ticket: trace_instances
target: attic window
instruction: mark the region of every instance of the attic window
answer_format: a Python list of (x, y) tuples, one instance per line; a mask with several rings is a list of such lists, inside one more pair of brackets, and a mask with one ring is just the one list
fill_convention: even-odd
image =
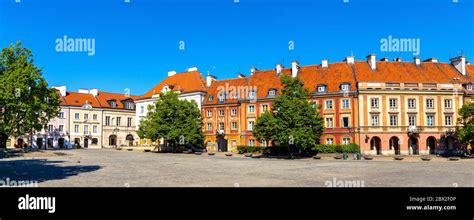
[(319, 85), (317, 88), (317, 92), (319, 93), (323, 93), (327, 91), (327, 86), (325, 85)]
[(220, 103), (225, 101), (226, 96), (225, 93), (221, 92), (220, 94), (219, 92), (218, 100)]
[(347, 83), (343, 83), (345, 84), (341, 84), (340, 87), (341, 91), (349, 91), (350, 89), (350, 85)]
[(170, 90), (169, 86), (163, 86), (162, 91), (163, 92), (165, 93), (169, 91)]
[(126, 102), (125, 103), (125, 108), (128, 109), (133, 109), (133, 102), (129, 101), (128, 101)]
[(254, 99), (256, 96), (256, 91), (254, 90), (250, 90), (249, 93), (249, 99)]
[(466, 89), (468, 90), (472, 90), (473, 86), (472, 88), (472, 84), (466, 84)]
[(111, 100), (110, 102), (109, 100), (109, 104), (111, 108), (116, 108), (117, 106), (115, 101)]
[(213, 101), (213, 95), (210, 95), (208, 98), (209, 103), (211, 101)]
[(276, 89), (269, 89), (268, 94), (269, 97), (275, 96), (277, 91)]

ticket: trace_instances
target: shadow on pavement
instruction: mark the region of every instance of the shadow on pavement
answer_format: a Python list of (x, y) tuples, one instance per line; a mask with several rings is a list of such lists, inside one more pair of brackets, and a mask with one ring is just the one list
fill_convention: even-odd
[(92, 165), (85, 165), (59, 166), (65, 161), (49, 161), (45, 159), (22, 159), (20, 160), (0, 160), (0, 181), (8, 179), (12, 180), (23, 181), (37, 181), (38, 183), (51, 180), (57, 180), (64, 179), (68, 177), (77, 175), (81, 173), (93, 172), (100, 169), (100, 166)]

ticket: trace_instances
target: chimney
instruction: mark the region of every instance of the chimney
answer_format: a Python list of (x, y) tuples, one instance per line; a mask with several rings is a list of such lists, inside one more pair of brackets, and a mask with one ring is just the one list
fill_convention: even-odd
[(376, 56), (375, 54), (371, 54), (366, 57), (367, 59), (367, 61), (370, 66), (372, 70), (376, 70)]
[(98, 89), (97, 89), (93, 88), (95, 89), (90, 89), (89, 92), (89, 94), (93, 94), (91, 95), (96, 96), (98, 95)]
[(383, 58), (379, 60), (385, 62), (387, 62), (390, 60), (386, 57)]
[(258, 69), (254, 67), (251, 67), (250, 71), (250, 75), (253, 75)]
[(279, 75), (282, 73), (283, 68), (284, 68), (282, 64), (276, 64), (276, 74)]
[(60, 95), (64, 97), (65, 95), (66, 97), (66, 91), (67, 93), (66, 88), (66, 86), (53, 86), (53, 88), (59, 91)]
[(419, 57), (417, 55), (415, 58), (414, 56), (414, 61), (417, 66), (419, 66), (421, 63), (421, 61)]
[(246, 76), (240, 73), (238, 73), (237, 76), (239, 78), (245, 78)]
[(323, 68), (328, 68), (328, 60), (327, 59), (323, 59), (321, 62), (322, 69)]
[(436, 58), (430, 58), (423, 61), (424, 62), (428, 62), (437, 63), (438, 61), (438, 59)]
[(191, 72), (196, 71), (199, 69), (196, 67), (190, 67), (189, 69), (188, 67), (188, 72)]
[(398, 62), (402, 62), (402, 58), (400, 57), (398, 57), (393, 59), (395, 60), (393, 61)]
[(176, 71), (173, 70), (168, 72), (168, 77), (172, 76), (176, 74)]
[(466, 75), (466, 58), (463, 56), (460, 56), (450, 59), (451, 63), (462, 75)]
[(299, 66), (299, 62), (297, 61), (292, 61), (292, 76), (293, 78), (298, 76)]
[(78, 93), (85, 94), (89, 94), (89, 90), (88, 89), (84, 89), (80, 88), (78, 91)]
[(209, 87), (213, 84), (211, 83), (216, 80), (216, 77), (212, 76), (208, 71), (208, 73), (206, 77), (206, 86)]
[(347, 62), (347, 64), (354, 64), (354, 58), (356, 57), (352, 56), (347, 56), (345, 60), (343, 60)]

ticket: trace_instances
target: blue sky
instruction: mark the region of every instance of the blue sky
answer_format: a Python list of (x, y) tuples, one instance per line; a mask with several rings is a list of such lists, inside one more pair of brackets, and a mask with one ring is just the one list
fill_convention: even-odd
[[(120, 93), (129, 88), (132, 94), (143, 94), (165, 77), (170, 70), (182, 71), (195, 65), (203, 74), (209, 71), (220, 79), (235, 77), (239, 71), (247, 75), (252, 64), (260, 69), (272, 69), (277, 62), (289, 67), (291, 60), (298, 59), (302, 65), (319, 64), (324, 57), (331, 62), (340, 61), (352, 53), (359, 61), (372, 52), (379, 57), (401, 57), (405, 60), (413, 60), (413, 51), (391, 52), (381, 51), (381, 40), (391, 36), (398, 39), (420, 39), (420, 58), (436, 57), (443, 62), (461, 53), (474, 60), (473, 32), (474, 18), (474, 3), (470, 0), (458, 0), (458, 4), (450, 0), (349, 0), (348, 4), (341, 0), (237, 0), (150, 0), (130, 0), (129, 4), (122, 0), (27, 0), (0, 0), (0, 47), (5, 47), (19, 40), (33, 51), (36, 65), (43, 68), (45, 77), (50, 85), (66, 85), (71, 92), (81, 88), (96, 88), (100, 90)], [(95, 55), (89, 56), (85, 53), (65, 53), (56, 51), (56, 39), (65, 36), (72, 38), (90, 38), (95, 40)], [(180, 51), (180, 41), (184, 42), (185, 49)], [(294, 50), (289, 49), (290, 41), (294, 43)]]

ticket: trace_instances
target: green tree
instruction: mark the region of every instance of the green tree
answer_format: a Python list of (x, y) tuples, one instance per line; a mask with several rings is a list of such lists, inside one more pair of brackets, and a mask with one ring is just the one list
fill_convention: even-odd
[(6, 142), (9, 136), (17, 137), (22, 135), (41, 130), (53, 118), (57, 116), (60, 110), (59, 103), (60, 105), (59, 97), (55, 90), (48, 89), (48, 84), (42, 76), (42, 70), (33, 64), (33, 57), (31, 52), (19, 42), (15, 44), (3, 49), (0, 55), (0, 148), (6, 148)]
[(457, 135), (464, 148), (465, 147), (466, 149), (468, 145), (474, 142), (474, 102), (472, 102), (468, 104), (463, 106), (459, 111), (460, 119), (462, 120), (459, 120), (461, 125), (457, 130)]
[(310, 95), (310, 92), (304, 88), (303, 83), (298, 79), (283, 75), (280, 79), (284, 88), (281, 95), (276, 98), (273, 102), (272, 111), (262, 114), (257, 120), (254, 130), (255, 137), (260, 140), (271, 141), (275, 144), (282, 146), (287, 146), (290, 153), (290, 159), (293, 155), (294, 149), (302, 150), (311, 148), (319, 144), (321, 136), (324, 130), (323, 121), (319, 114), (317, 107), (313, 106), (307, 99)]
[(142, 138), (148, 138), (155, 141), (163, 138), (165, 145), (173, 147), (186, 144), (202, 144), (203, 140), (201, 117), (201, 113), (195, 101), (181, 100), (178, 99), (178, 94), (171, 91), (166, 93), (161, 93), (159, 98), (154, 105), (149, 106), (149, 111), (146, 117), (141, 121), (137, 134)]

